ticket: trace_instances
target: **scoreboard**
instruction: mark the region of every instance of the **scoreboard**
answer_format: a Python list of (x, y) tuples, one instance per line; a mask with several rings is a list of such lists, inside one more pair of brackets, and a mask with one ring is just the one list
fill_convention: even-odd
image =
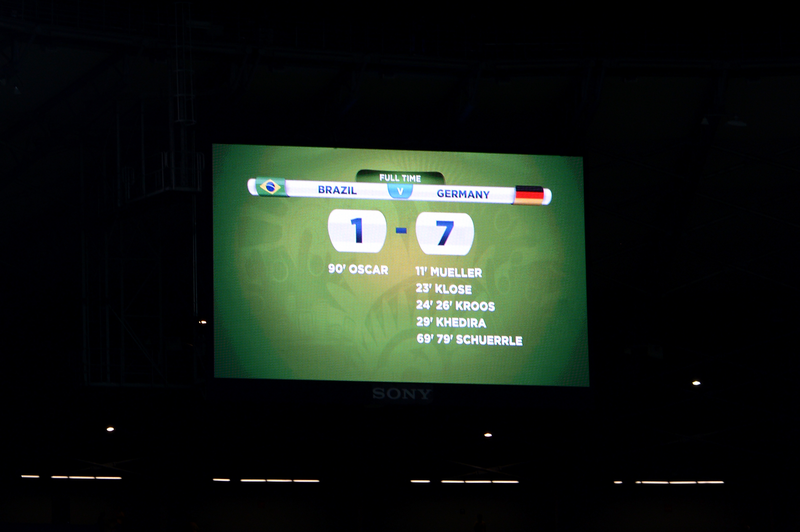
[(214, 320), (215, 378), (234, 379), (587, 387), (589, 383), (582, 158), (576, 157), (264, 146), (214, 145), (213, 152)]

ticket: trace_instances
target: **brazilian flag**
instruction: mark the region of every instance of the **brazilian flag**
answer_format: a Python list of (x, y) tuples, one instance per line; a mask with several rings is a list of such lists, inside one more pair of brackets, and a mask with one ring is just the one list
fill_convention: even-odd
[(281, 178), (256, 177), (256, 189), (259, 196), (286, 196), (285, 179)]

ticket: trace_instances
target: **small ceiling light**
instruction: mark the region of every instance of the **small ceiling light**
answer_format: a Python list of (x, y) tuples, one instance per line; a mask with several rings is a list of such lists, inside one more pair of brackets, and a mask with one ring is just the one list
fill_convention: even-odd
[(491, 438), (493, 436), (491, 432), (486, 432), (485, 434), (484, 432), (484, 437), (487, 438)]
[(108, 426), (106, 429), (107, 432), (114, 432), (115, 428), (112, 426)]
[(698, 380), (693, 380), (692, 383), (693, 386), (700, 386), (701, 384), (702, 383)]
[(200, 321), (199, 319), (199, 324), (202, 325), (206, 325), (207, 323), (207, 321), (203, 319), (201, 319)]

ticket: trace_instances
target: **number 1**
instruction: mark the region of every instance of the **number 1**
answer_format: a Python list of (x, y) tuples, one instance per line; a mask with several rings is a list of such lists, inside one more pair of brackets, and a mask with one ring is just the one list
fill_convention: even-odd
[(362, 243), (362, 218), (355, 218), (351, 220), (351, 224), (356, 226), (356, 243)]

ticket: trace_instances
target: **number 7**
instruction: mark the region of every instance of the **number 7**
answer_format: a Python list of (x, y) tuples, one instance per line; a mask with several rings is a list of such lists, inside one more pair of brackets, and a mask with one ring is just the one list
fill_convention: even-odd
[(438, 244), (440, 246), (444, 246), (454, 226), (454, 221), (437, 221), (435, 225), (445, 227), (445, 230)]

